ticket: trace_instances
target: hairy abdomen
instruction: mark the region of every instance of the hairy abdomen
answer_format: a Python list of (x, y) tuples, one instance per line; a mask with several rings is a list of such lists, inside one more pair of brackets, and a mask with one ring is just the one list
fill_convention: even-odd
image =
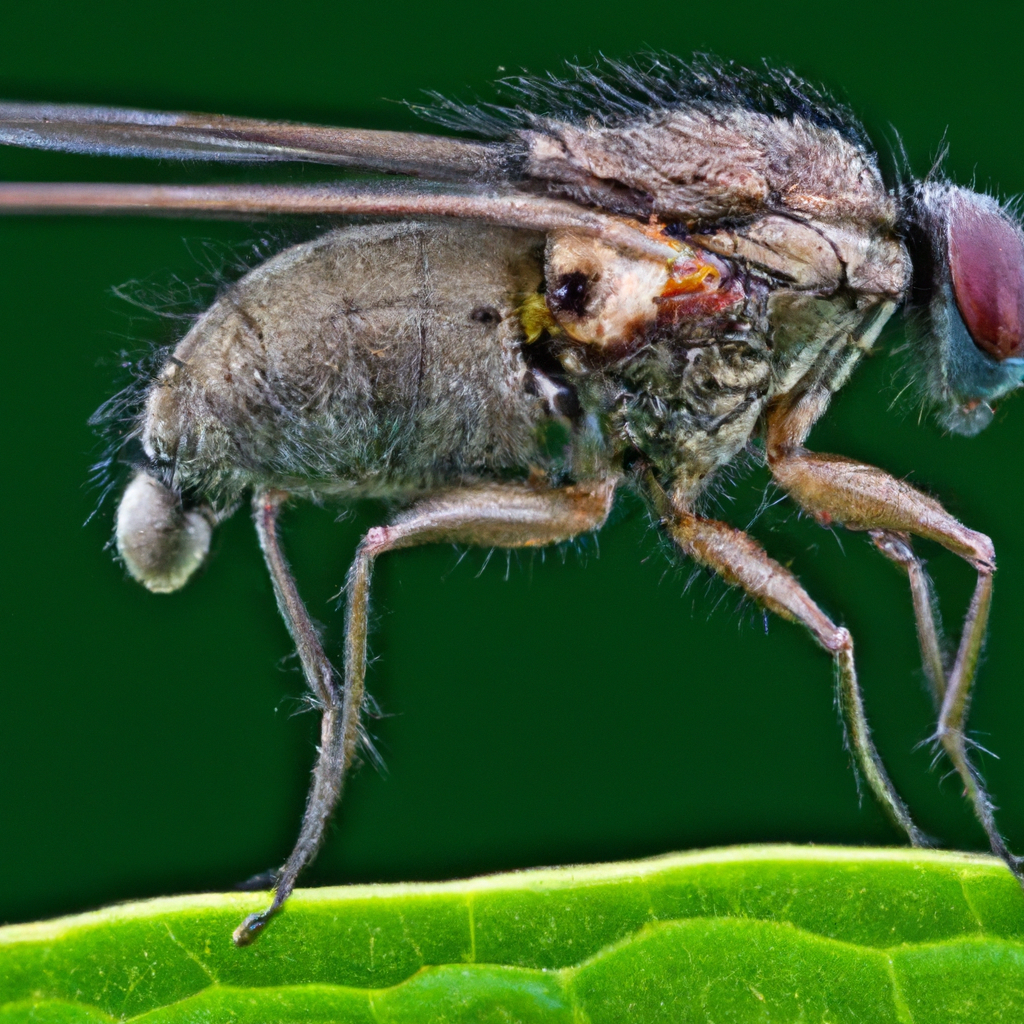
[(523, 232), (463, 223), (381, 224), (343, 228), (283, 252), (246, 275), (209, 309), (179, 344), (147, 396), (142, 438), (150, 459), (172, 471), (180, 488), (230, 496), (255, 482), (320, 493), (383, 494), (421, 489), (527, 466), (536, 456), (536, 424), (543, 415), (541, 400), (528, 393), (517, 308), (525, 295), (538, 289), (542, 278), (543, 237)]

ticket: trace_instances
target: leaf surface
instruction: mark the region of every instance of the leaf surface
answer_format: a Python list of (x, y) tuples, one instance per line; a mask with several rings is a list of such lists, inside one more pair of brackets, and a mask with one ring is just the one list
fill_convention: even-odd
[(244, 915), (265, 905), (264, 894), (199, 895), (153, 900), (48, 922), (0, 928), (0, 1023), (93, 1024), (130, 1020), (156, 1024), (195, 1022), (385, 1024), (519, 1021), (539, 1024), (808, 1022), (893, 1024), (992, 1024), (1024, 1021), (1024, 894), (1003, 865), (989, 857), (926, 851), (775, 847), (745, 847), (627, 863), (523, 872), (450, 883), (301, 889), (255, 945), (237, 950), (230, 933)]

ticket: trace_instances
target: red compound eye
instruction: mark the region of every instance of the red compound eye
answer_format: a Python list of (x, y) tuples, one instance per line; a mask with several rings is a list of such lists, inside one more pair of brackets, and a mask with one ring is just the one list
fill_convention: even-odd
[(1003, 214), (992, 200), (956, 189), (950, 197), (948, 228), (949, 260), (954, 294), (963, 320), (975, 344), (997, 360), (1024, 357), (1024, 239), (1019, 228)]

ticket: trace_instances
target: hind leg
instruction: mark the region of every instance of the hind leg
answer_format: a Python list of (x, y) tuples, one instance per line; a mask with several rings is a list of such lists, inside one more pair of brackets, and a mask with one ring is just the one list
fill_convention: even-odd
[(232, 935), (237, 946), (250, 944), (287, 900), (303, 867), (315, 856), (342, 790), (345, 775), (358, 743), (366, 663), (367, 620), (370, 580), (374, 561), (383, 552), (430, 543), (454, 543), (506, 548), (547, 546), (599, 528), (606, 520), (614, 496), (615, 482), (546, 490), (520, 484), (484, 485), (443, 492), (424, 499), (398, 515), (389, 525), (370, 529), (361, 542), (347, 577), (344, 683), (339, 690), (335, 674), (306, 611), (280, 547), (276, 528), (278, 513), (289, 495), (280, 491), (261, 492), (254, 497), (254, 514), (261, 546), (272, 579), (278, 605), (296, 646), (307, 682), (322, 710), (321, 741), (298, 840), (277, 877), (272, 904), (265, 911), (248, 916)]

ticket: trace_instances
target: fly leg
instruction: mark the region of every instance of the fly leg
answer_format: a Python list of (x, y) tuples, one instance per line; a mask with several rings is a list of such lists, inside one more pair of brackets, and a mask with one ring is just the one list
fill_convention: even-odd
[(253, 512), (258, 538), (271, 578), (278, 607), (297, 650), (305, 679), (322, 713), (320, 745), (299, 836), (292, 852), (276, 877), (273, 901), (264, 913), (249, 915), (233, 934), (234, 943), (240, 947), (251, 943), (290, 894), (300, 871), (315, 855), (321, 843), (328, 820), (340, 796), (345, 773), (357, 743), (362, 695), (362, 678), (350, 682), (347, 672), (343, 689), (339, 691), (334, 668), (324, 652), (320, 640), (303, 603), (281, 547), (277, 531), (278, 514), (289, 496), (284, 490), (257, 491), (253, 499)]
[(946, 663), (943, 656), (937, 606), (931, 582), (923, 563), (914, 552), (910, 537), (905, 533), (882, 530), (870, 530), (869, 535), (878, 550), (887, 558), (906, 572), (910, 586), (917, 632), (924, 670), (932, 690), (936, 711), (941, 708), (946, 689)]
[(277, 491), (262, 492), (253, 499), (257, 529), (280, 609), (298, 650), (306, 679), (323, 711), (321, 742), (299, 837), (293, 850), (277, 878), (273, 900), (265, 911), (248, 916), (232, 935), (237, 946), (250, 944), (287, 900), (303, 867), (312, 859), (321, 844), (328, 820), (340, 797), (345, 774), (353, 758), (359, 736), (359, 720), (364, 691), (369, 587), (374, 559), (386, 551), (430, 543), (453, 543), (495, 547), (536, 547), (556, 543), (601, 527), (610, 511), (616, 482), (605, 482), (555, 489), (540, 489), (521, 484), (483, 485), (438, 493), (419, 502), (397, 516), (390, 525), (369, 529), (358, 547), (346, 581), (345, 667), (343, 685), (339, 694), (334, 673), (299, 596), (275, 535), (277, 514), (288, 494)]
[(671, 537), (688, 556), (711, 569), (728, 583), (740, 587), (766, 609), (783, 618), (803, 624), (820, 645), (834, 657), (838, 672), (840, 700), (849, 741), (862, 771), (876, 797), (894, 821), (916, 846), (928, 845), (928, 840), (913, 822), (907, 808), (889, 778), (871, 737), (855, 668), (852, 639), (848, 630), (835, 625), (814, 602), (791, 572), (769, 556), (753, 538), (726, 523), (701, 518), (675, 505), (663, 518)]
[[(856, 530), (912, 535), (936, 541), (971, 564), (977, 572), (976, 588), (965, 619), (958, 652), (947, 680), (944, 672), (936, 676), (945, 683), (935, 686), (941, 700), (936, 736), (955, 767), (978, 819), (984, 829), (993, 853), (1002, 858), (1024, 885), (1019, 862), (1008, 850), (995, 824), (993, 805), (967, 755), (967, 742), (964, 731), (970, 693), (985, 634), (990, 605), (995, 564), (994, 549), (989, 538), (962, 525), (935, 500), (877, 468), (844, 457), (810, 452), (801, 445), (822, 399), (811, 391), (792, 404), (781, 404), (769, 412), (766, 450), (769, 465), (776, 481), (806, 510), (824, 525), (837, 524)], [(931, 671), (938, 673), (926, 625), (922, 642), (926, 666), (932, 661)]]

